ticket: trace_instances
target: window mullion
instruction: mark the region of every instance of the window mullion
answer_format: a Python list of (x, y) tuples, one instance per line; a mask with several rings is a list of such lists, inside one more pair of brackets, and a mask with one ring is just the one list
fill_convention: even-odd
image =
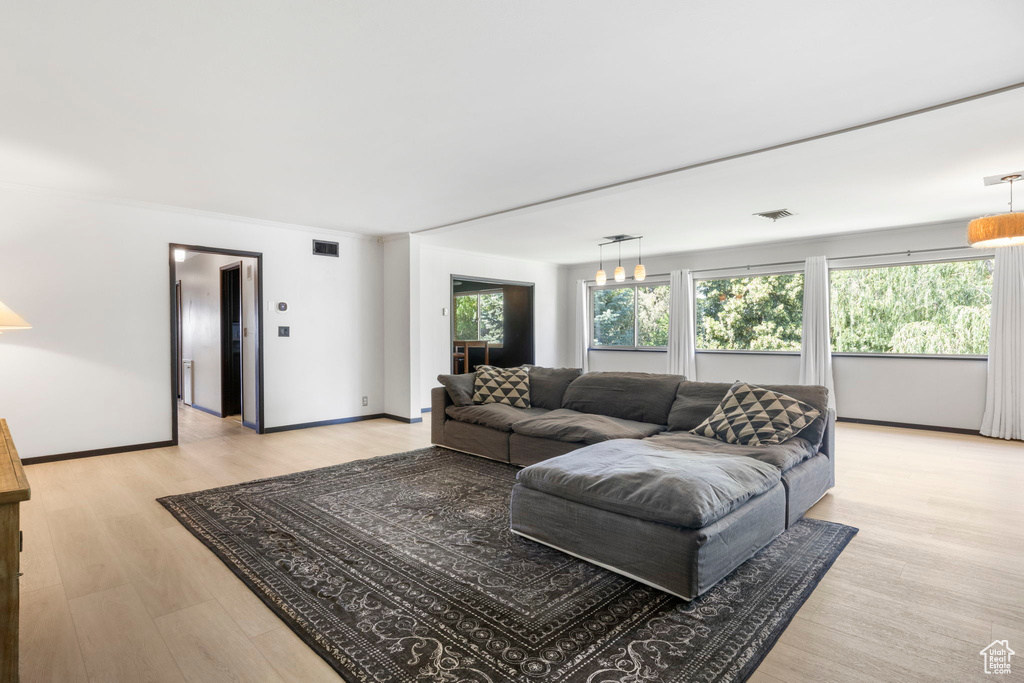
[(638, 293), (637, 286), (633, 285), (634, 297), (634, 348), (639, 348), (638, 329)]

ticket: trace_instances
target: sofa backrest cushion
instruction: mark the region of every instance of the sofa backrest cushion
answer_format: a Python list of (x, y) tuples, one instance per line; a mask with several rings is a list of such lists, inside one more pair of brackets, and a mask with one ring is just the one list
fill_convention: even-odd
[(437, 380), (446, 390), (455, 406), (465, 406), (474, 405), (473, 399), (475, 374), (471, 373), (451, 375), (438, 375)]
[[(684, 381), (678, 387), (677, 395), (669, 413), (667, 423), (670, 431), (690, 431), (699, 425), (713, 413), (731, 387), (733, 383), (719, 383)], [(805, 403), (818, 410), (821, 415), (796, 435), (808, 441), (817, 448), (821, 444), (827, 423), (828, 409), (828, 391), (824, 386), (808, 385), (758, 385), (766, 389), (785, 394)]]
[(530, 395), (532, 406), (552, 410), (561, 408), (564, 394), (568, 386), (581, 375), (582, 370), (578, 368), (548, 368), (536, 366), (529, 366), (530, 382)]
[(603, 415), (636, 421), (662, 425), (667, 424), (669, 413), (675, 399), (682, 376), (676, 375), (630, 372), (594, 372), (584, 374), (572, 382), (563, 394), (562, 407), (580, 412)]

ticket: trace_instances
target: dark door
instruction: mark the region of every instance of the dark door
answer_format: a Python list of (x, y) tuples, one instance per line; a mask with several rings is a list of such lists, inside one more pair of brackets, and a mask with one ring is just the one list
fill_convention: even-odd
[(221, 269), (221, 363), (222, 385), (222, 415), (225, 417), (242, 414), (242, 364), (241, 313), (242, 309), (241, 292), (241, 267), (239, 263)]
[(504, 344), (502, 363), (503, 368), (535, 363), (534, 334), (534, 317), (533, 286), (505, 285), (503, 289), (504, 310), (503, 328)]
[(181, 281), (177, 280), (175, 287), (176, 311), (177, 326), (175, 358), (177, 369), (177, 398), (181, 400), (181, 394), (183, 383), (182, 332), (182, 302)]

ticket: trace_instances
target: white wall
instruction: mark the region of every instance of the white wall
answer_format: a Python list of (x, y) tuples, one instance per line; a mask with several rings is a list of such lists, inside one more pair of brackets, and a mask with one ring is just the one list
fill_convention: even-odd
[(419, 402), (420, 360), (418, 340), (420, 336), (419, 253), (419, 239), (416, 235), (406, 234), (385, 240), (383, 247), (383, 263), (384, 331), (383, 343), (385, 360), (384, 377), (385, 412), (389, 415), (409, 420), (421, 420)]
[[(0, 191), (0, 298), (32, 324), (34, 329), (0, 335), (0, 416), (7, 418), (23, 458), (167, 440), (171, 437), (170, 314), (168, 244), (174, 242), (264, 253), (264, 302), (286, 300), (290, 311), (265, 314), (265, 418), (269, 427), (383, 412), (383, 329), (381, 283), (382, 248), (373, 239), (203, 213), (3, 186)], [(315, 237), (341, 242), (341, 258), (311, 256), (311, 241)], [(290, 339), (275, 336), (279, 323), (292, 326)], [(369, 406), (361, 406), (362, 395), (369, 395)]]
[[(424, 240), (420, 247), (420, 330), (419, 347), (421, 355), (420, 403), (423, 408), (430, 407), (430, 389), (438, 385), (436, 375), (451, 373), (451, 277), (455, 275), (469, 278), (490, 279), (534, 283), (535, 364), (551, 366), (566, 363), (559, 351), (565, 346), (561, 336), (565, 331), (561, 322), (567, 314), (564, 304), (565, 292), (561, 269), (556, 265), (534, 261), (510, 259), (431, 246)], [(444, 307), (449, 309), (449, 316), (442, 315)]]
[[(834, 369), (837, 409), (841, 417), (974, 429), (979, 429), (984, 407), (986, 364), (983, 360), (835, 356)], [(648, 274), (657, 274), (680, 268), (705, 269), (797, 260), (823, 254), (831, 258), (907, 250), (964, 246), (966, 242), (966, 221), (922, 226), (729, 249), (701, 251), (645, 258)], [(697, 380), (731, 382), (739, 379), (762, 383), (796, 383), (799, 378), (799, 355), (790, 354), (697, 353)], [(667, 372), (667, 354), (659, 352), (590, 351), (589, 356), (591, 371), (625, 370), (651, 372)], [(597, 263), (567, 268), (566, 282), (593, 278)], [(572, 358), (572, 315), (565, 317), (563, 358)], [(844, 266), (909, 259), (902, 256), (843, 262)], [(565, 303), (571, 312), (576, 304), (571, 292), (566, 292)], [(913, 259), (944, 258), (941, 254), (921, 254)], [(724, 277), (733, 273), (725, 272), (714, 275)]]
[(241, 262), (242, 325), (243, 329), (242, 358), (243, 420), (251, 424), (256, 424), (256, 332), (254, 328), (258, 267), (256, 258), (189, 252), (187, 260), (175, 264), (176, 276), (181, 283), (182, 297), (182, 357), (193, 361), (194, 404), (217, 412), (221, 411), (221, 314), (220, 305), (221, 267)]

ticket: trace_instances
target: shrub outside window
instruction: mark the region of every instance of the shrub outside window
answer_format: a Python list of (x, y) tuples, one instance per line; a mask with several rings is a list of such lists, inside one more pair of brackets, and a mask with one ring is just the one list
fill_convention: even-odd
[(700, 280), (695, 282), (696, 348), (702, 350), (770, 351), (799, 351), (801, 347), (803, 294), (803, 273)]
[(485, 340), (494, 343), (503, 343), (503, 294), (500, 290), (492, 292), (475, 292), (455, 295), (455, 339), (462, 341)]
[(987, 355), (988, 349), (992, 286), (992, 259), (974, 260), (878, 267), (831, 271), (831, 335), (833, 352), (932, 355)]
[(637, 349), (665, 349), (668, 343), (670, 290), (667, 283), (652, 282), (648, 284), (635, 284), (591, 289), (592, 319), (592, 348)]

